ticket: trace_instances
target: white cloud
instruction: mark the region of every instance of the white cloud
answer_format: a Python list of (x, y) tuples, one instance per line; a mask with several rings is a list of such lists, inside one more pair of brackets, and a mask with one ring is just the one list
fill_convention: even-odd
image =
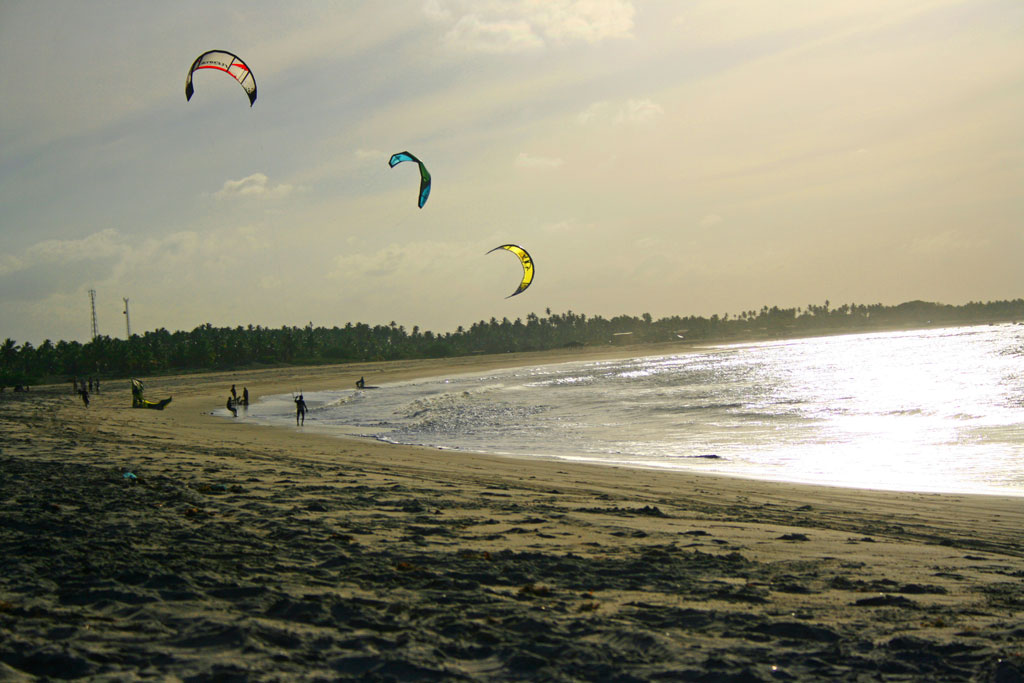
[(451, 21), (451, 13), (441, 0), (426, 0), (423, 4), (423, 13), (430, 19), (436, 21)]
[(576, 43), (594, 44), (605, 40), (631, 37), (635, 9), (629, 0), (493, 0), (489, 2), (477, 0), (453, 0), (443, 3), (438, 0), (431, 0), (424, 5), (424, 13), (433, 20), (453, 24), (444, 38), (449, 45), (473, 52), (512, 53), (534, 50), (547, 46), (558, 46)]
[(580, 41), (588, 43), (595, 43), (608, 39), (632, 37), (633, 20), (635, 9), (630, 1), (618, 0), (578, 0), (566, 2), (552, 2), (548, 0), (536, 0), (531, 3), (536, 13), (534, 18), (544, 29), (547, 36), (552, 40), (562, 42)]
[(34, 268), (47, 267), (60, 267), (83, 262), (104, 260), (120, 256), (128, 251), (128, 247), (124, 245), (122, 237), (113, 229), (108, 228), (81, 239), (69, 240), (47, 240), (36, 243), (25, 249), (21, 255), (5, 254), (0, 262), (0, 276)]
[(47, 240), (28, 247), (27, 254), (33, 261), (76, 261), (107, 257), (123, 252), (125, 248), (116, 230), (108, 228), (79, 240)]
[(619, 109), (615, 121), (617, 123), (623, 123), (644, 125), (651, 123), (661, 117), (664, 113), (664, 109), (659, 105), (648, 99), (635, 100), (630, 99)]
[(117, 231), (108, 228), (81, 239), (69, 240), (47, 240), (31, 245), (19, 254), (8, 255), (0, 264), (0, 291), (4, 300), (40, 300), (57, 291), (70, 291), (82, 287), (84, 283), (93, 283), (105, 278), (130, 251)]
[(420, 247), (416, 245), (390, 245), (374, 253), (368, 254), (342, 253), (335, 258), (335, 270), (328, 275), (329, 278), (356, 281), (360, 281), (366, 278), (379, 278), (393, 275), (398, 272), (416, 268), (422, 260), (419, 251)]
[(565, 162), (560, 158), (554, 158), (531, 155), (525, 152), (520, 152), (515, 163), (516, 167), (529, 168), (555, 168), (560, 166)]
[(295, 190), (294, 186), (287, 184), (270, 185), (268, 177), (262, 173), (255, 173), (239, 180), (226, 180), (222, 188), (212, 195), (218, 200), (246, 197), (282, 198), (287, 196)]
[(19, 300), (23, 302), (40, 302), (58, 292), (67, 293), (85, 289), (106, 278), (130, 252), (130, 247), (125, 244), (122, 236), (112, 229), (106, 229), (81, 239), (65, 240), (47, 240), (36, 243), (16, 254), (5, 254), (0, 260), (0, 302), (7, 304)]
[(577, 116), (578, 121), (584, 125), (603, 120), (608, 118), (608, 113), (611, 107), (610, 103), (606, 101), (600, 101), (591, 104)]
[(11, 254), (0, 254), (0, 276), (20, 270), (24, 267), (22, 260)]
[(447, 43), (474, 52), (500, 53), (521, 52), (537, 49), (543, 46), (543, 39), (535, 34), (528, 22), (520, 20), (485, 20), (476, 15), (466, 15), (459, 19), (445, 37)]
[(649, 125), (661, 118), (664, 114), (664, 108), (650, 99), (631, 99), (618, 103), (614, 103), (607, 101), (599, 101), (591, 104), (577, 115), (578, 122), (584, 125), (603, 123), (607, 123), (619, 125)]
[(238, 226), (203, 232), (188, 230), (169, 233), (141, 241), (109, 227), (79, 240), (47, 240), (36, 243), (15, 254), (9, 254), (0, 260), (0, 299), (19, 297), (29, 300), (41, 300), (56, 294), (68, 295), (88, 287), (105, 288), (120, 287), (128, 291), (136, 281), (146, 280), (150, 287), (180, 292), (182, 287), (203, 283), (219, 286), (233, 281), (237, 273), (245, 272), (257, 258), (275, 248), (275, 237), (271, 232), (250, 226)]

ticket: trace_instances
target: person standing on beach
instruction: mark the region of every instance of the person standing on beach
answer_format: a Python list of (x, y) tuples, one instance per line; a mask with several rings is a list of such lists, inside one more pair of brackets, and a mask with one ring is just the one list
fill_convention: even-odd
[(249, 393), (246, 387), (243, 387), (243, 406), (248, 406), (249, 404)]
[[(296, 404), (296, 423), (298, 427), (300, 424), (304, 425), (304, 420), (307, 409), (302, 393), (296, 398), (294, 399)], [(299, 422), (301, 417), (301, 423)]]
[(233, 383), (230, 390), (232, 399), (237, 400), (236, 386)]
[(237, 410), (234, 406), (233, 398), (230, 395), (227, 400), (227, 404), (226, 405), (228, 410), (232, 413), (233, 417), (237, 417)]
[(84, 382), (83, 381), (82, 387), (79, 393), (80, 393), (83, 402), (86, 408), (90, 407), (89, 406), (89, 393)]

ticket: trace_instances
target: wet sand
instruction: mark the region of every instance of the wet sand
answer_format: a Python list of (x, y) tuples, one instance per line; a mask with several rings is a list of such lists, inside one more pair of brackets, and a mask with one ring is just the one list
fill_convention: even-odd
[[(224, 405), (231, 383), (253, 396), (351, 386), (362, 375), (368, 384), (586, 357), (566, 352), (146, 378), (147, 398), (175, 397), (165, 411), (132, 410), (128, 381), (106, 383), (87, 410), (68, 384), (0, 397), (0, 679), (345, 680), (969, 680), (1020, 681), (1024, 672), (1024, 498), (879, 492), (742, 480), (728, 477), (493, 457), (328, 437), (295, 429), (256, 427), (209, 414)], [(631, 356), (633, 348), (604, 351), (604, 355)]]

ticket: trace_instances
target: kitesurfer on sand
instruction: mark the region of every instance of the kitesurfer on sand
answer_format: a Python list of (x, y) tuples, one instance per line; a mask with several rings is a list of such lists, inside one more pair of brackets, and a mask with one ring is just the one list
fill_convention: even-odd
[(364, 388), (365, 386), (365, 382), (363, 377), (360, 378), (360, 379), (356, 381), (356, 384), (357, 388)]
[[(300, 424), (304, 425), (304, 420), (307, 409), (302, 393), (295, 399), (296, 409), (296, 423), (298, 427)], [(301, 417), (301, 423), (299, 422)]]

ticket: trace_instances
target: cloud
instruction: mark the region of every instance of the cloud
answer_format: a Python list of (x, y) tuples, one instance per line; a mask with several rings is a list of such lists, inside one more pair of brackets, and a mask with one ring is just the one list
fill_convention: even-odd
[(0, 276), (12, 275), (19, 272), (41, 267), (63, 267), (78, 263), (103, 261), (119, 257), (127, 250), (116, 230), (108, 228), (82, 239), (72, 240), (47, 240), (33, 244), (24, 250), (20, 255), (6, 254), (0, 260)]
[(296, 190), (294, 186), (287, 184), (270, 185), (268, 177), (262, 173), (255, 173), (239, 180), (226, 180), (222, 188), (212, 195), (219, 200), (230, 199), (242, 197), (249, 198), (284, 198)]
[(515, 166), (523, 168), (555, 168), (560, 166), (565, 162), (560, 158), (551, 158), (531, 155), (525, 152), (520, 152), (515, 162)]
[(588, 43), (595, 43), (608, 39), (631, 37), (635, 9), (630, 2), (622, 0), (578, 0), (566, 2), (552, 2), (548, 0), (537, 0), (529, 4), (535, 8), (537, 21), (543, 26), (546, 34), (550, 39), (561, 42), (581, 41)]
[(335, 270), (328, 274), (328, 278), (355, 281), (361, 281), (365, 278), (379, 278), (391, 276), (398, 272), (416, 267), (422, 261), (418, 246), (408, 245), (390, 245), (374, 253), (368, 254), (343, 253), (334, 258)]
[(379, 293), (382, 282), (389, 283), (397, 278), (404, 282), (426, 282), (431, 279), (450, 279), (450, 274), (446, 267), (448, 263), (479, 263), (481, 255), (477, 245), (462, 241), (455, 243), (431, 241), (409, 241), (401, 243), (389, 244), (374, 251), (345, 250), (333, 258), (333, 269), (327, 272), (326, 278), (345, 283), (346, 291), (372, 291)]
[(433, 20), (452, 24), (445, 37), (447, 45), (472, 52), (503, 53), (520, 53), (552, 46), (563, 46), (578, 43), (593, 44), (606, 40), (632, 37), (635, 9), (629, 0), (493, 0), (489, 2), (477, 0), (452, 0), (445, 2), (431, 0), (424, 5), (424, 13)]
[(648, 99), (635, 100), (630, 99), (619, 109), (614, 120), (615, 123), (621, 123), (645, 125), (651, 123), (661, 117), (664, 113), (664, 109), (659, 105)]
[(130, 251), (117, 231), (108, 228), (82, 239), (72, 240), (46, 240), (30, 246), (19, 254), (8, 254), (0, 263), (0, 300), (6, 301), (27, 300), (31, 301), (44, 299), (54, 292), (72, 290), (105, 278)]
[(422, 11), (429, 19), (440, 22), (451, 21), (452, 15), (446, 4), (441, 0), (426, 0), (423, 4)]
[(80, 239), (42, 241), (0, 259), (0, 302), (44, 300), (55, 294), (69, 295), (89, 287), (102, 288), (121, 287), (128, 291), (144, 280), (152, 288), (178, 292), (188, 286), (221, 286), (229, 283), (267, 253), (278, 253), (280, 247), (272, 232), (244, 225), (199, 233), (189, 230), (167, 233), (154, 238), (141, 240), (109, 228)]
[(484, 20), (476, 15), (466, 15), (458, 20), (445, 37), (447, 43), (474, 52), (502, 53), (521, 52), (537, 49), (543, 46), (543, 39), (536, 34), (527, 22), (519, 20)]
[(0, 255), (0, 277), (15, 272), (24, 268), (23, 262), (17, 257), (11, 254), (5, 253)]
[(606, 120), (609, 115), (608, 113), (611, 107), (611, 103), (604, 101), (600, 101), (591, 104), (578, 115), (577, 119), (581, 124), (586, 125), (602, 120)]
[(583, 125), (587, 125), (600, 123), (620, 125), (649, 125), (661, 118), (665, 113), (662, 107), (650, 99), (630, 99), (620, 103), (614, 103), (607, 101), (595, 102), (578, 114), (577, 121)]

